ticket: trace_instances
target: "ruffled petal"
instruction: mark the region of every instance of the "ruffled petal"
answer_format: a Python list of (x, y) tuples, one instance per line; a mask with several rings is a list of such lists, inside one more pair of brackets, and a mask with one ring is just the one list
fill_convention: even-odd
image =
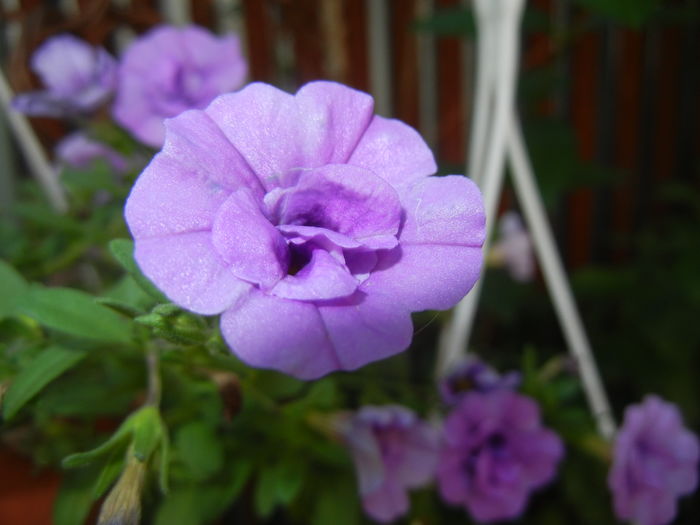
[(245, 300), (241, 301), (225, 312), (221, 318), (221, 331), (224, 338), (235, 354), (250, 366), (277, 370), (294, 376), (301, 379), (315, 379), (331, 371), (338, 370), (341, 366), (329, 340), (323, 321), (316, 307), (312, 304), (285, 299), (263, 293), (253, 288)]
[(237, 277), (269, 288), (286, 275), (289, 255), (286, 243), (279, 231), (272, 225), (262, 213), (258, 204), (247, 190), (238, 190), (230, 195), (217, 212), (212, 229), (212, 243)]
[(413, 331), (412, 321), (409, 312), (397, 305), (393, 297), (379, 293), (364, 294), (358, 291), (354, 296), (330, 305), (319, 303), (319, 312), (325, 325), (328, 336), (334, 347), (343, 370), (354, 370), (371, 362), (386, 358), (405, 350), (410, 344)]
[(303, 172), (295, 186), (283, 191), (275, 203), (271, 211), (273, 219), (282, 224), (312, 226), (324, 228), (345, 235), (361, 242), (365, 239), (380, 236), (393, 236), (398, 232), (402, 211), (398, 195), (390, 185), (369, 171), (352, 166), (334, 164)]
[(441, 310), (451, 308), (470, 290), (480, 275), (482, 260), (481, 248), (453, 245), (428, 244), (422, 245), (401, 245), (395, 249), (381, 255), (379, 261), (369, 277), (362, 285), (360, 289), (371, 295), (380, 292), (392, 297), (394, 301), (410, 311), (418, 311), (432, 309)]
[(189, 232), (202, 231), (211, 229), (217, 211), (230, 194), (231, 191), (208, 179), (206, 173), (183, 168), (179, 162), (165, 154), (157, 154), (136, 181), (127, 200), (125, 208), (125, 217), (130, 230), (135, 239)]
[(437, 169), (432, 153), (425, 142), (415, 130), (401, 121), (378, 116), (374, 116), (347, 162), (352, 165), (359, 166), (370, 170), (395, 186), (402, 185), (435, 173)]
[(399, 237), (402, 244), (443, 244), (479, 247), (483, 244), (485, 236), (485, 216), (480, 191), (471, 180), (462, 176), (452, 175), (443, 177), (430, 177), (420, 180), (409, 186), (401, 188), (400, 194), (406, 217)]
[(238, 92), (218, 97), (206, 110), (244, 157), (268, 190), (278, 186), (282, 177), (291, 170), (319, 167), (326, 164), (344, 162), (364, 131), (371, 117), (373, 106), (371, 96), (332, 82), (314, 82), (306, 85), (294, 96), (265, 84), (253, 83)]
[(343, 265), (327, 252), (321, 249), (315, 249), (309, 262), (297, 275), (289, 275), (280, 281), (270, 290), (271, 294), (288, 299), (305, 300), (329, 300), (352, 295), (357, 288), (358, 282)]
[(230, 270), (211, 244), (210, 232), (193, 232), (159, 237), (136, 240), (134, 257), (144, 274), (174, 302), (182, 307), (200, 314), (208, 315), (217, 314), (227, 309), (249, 289), (250, 285), (237, 278)]

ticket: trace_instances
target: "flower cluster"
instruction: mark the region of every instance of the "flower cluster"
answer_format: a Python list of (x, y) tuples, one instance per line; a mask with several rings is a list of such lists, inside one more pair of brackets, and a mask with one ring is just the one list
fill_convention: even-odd
[(664, 525), (672, 521), (676, 513), (676, 499), (692, 492), (697, 488), (698, 478), (699, 444), (697, 437), (683, 426), (682, 418), (676, 406), (655, 396), (647, 396), (641, 404), (627, 407), (623, 424), (616, 438), (614, 448), (614, 459), (608, 480), (614, 499), (614, 509), (619, 518), (641, 525)]
[(62, 34), (48, 40), (32, 55), (31, 68), (40, 78), (45, 86), (44, 90), (18, 95), (13, 101), (14, 108), (29, 115), (56, 117), (73, 117), (90, 113), (104, 103), (113, 93), (117, 78), (117, 62), (107, 51), (100, 47), (94, 47), (72, 35)]
[(518, 372), (512, 371), (502, 376), (487, 364), (470, 354), (460, 362), (455, 365), (452, 369), (439, 383), (439, 389), (443, 402), (449, 405), (454, 405), (465, 395), (470, 391), (489, 392), (493, 390), (504, 389), (514, 390), (519, 386), (521, 378)]
[(403, 515), (408, 511), (409, 503), (406, 491), (426, 484), (433, 478), (437, 462), (439, 435), (436, 429), (417, 418), (413, 412), (402, 406), (391, 405), (387, 406), (365, 406), (352, 416), (342, 415), (336, 420), (336, 427), (351, 453), (357, 473), (359, 490), (366, 513), (377, 521), (389, 522)]
[(198, 314), (221, 314), (221, 332), (233, 351), (251, 366), (276, 369), (303, 379), (313, 379), (335, 370), (351, 370), (405, 350), (412, 338), (411, 311), (450, 308), (466, 294), (479, 276), (485, 219), (479, 190), (464, 176), (429, 177), (437, 170), (431, 151), (413, 129), (399, 121), (373, 115), (373, 100), (369, 95), (332, 82), (312, 82), (291, 95), (265, 84), (255, 83), (238, 92), (217, 97), (205, 110), (190, 110), (166, 122), (165, 146), (138, 178), (126, 203), (125, 216), (135, 242), (135, 257), (143, 272), (175, 303)]

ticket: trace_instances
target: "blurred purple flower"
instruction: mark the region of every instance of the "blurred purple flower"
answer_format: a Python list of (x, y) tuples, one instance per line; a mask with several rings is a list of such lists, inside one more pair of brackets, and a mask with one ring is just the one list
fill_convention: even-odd
[(76, 132), (67, 136), (58, 143), (55, 150), (55, 155), (59, 161), (69, 166), (81, 169), (88, 168), (95, 160), (102, 159), (106, 161), (116, 173), (124, 173), (128, 168), (128, 163), (126, 158), (116, 151), (105, 144), (94, 140), (81, 132)]
[(336, 422), (336, 428), (350, 451), (356, 468), (359, 490), (365, 512), (377, 521), (389, 522), (407, 513), (409, 508), (408, 489), (420, 487), (430, 482), (435, 473), (439, 443), (439, 434), (437, 430), (417, 418), (413, 412), (403, 406), (390, 405), (386, 406), (365, 406), (352, 416), (340, 416)]
[(562, 442), (555, 433), (541, 426), (538, 406), (532, 399), (507, 390), (496, 390), (488, 393), (472, 392), (466, 394), (445, 420), (443, 443), (437, 474), (441, 496), (447, 503), (464, 505), (476, 520), (484, 522), (516, 518), (524, 511), (531, 492), (550, 481), (564, 452)]
[(493, 255), (496, 261), (504, 265), (513, 279), (520, 282), (528, 282), (534, 278), (535, 270), (535, 263), (531, 239), (518, 213), (509, 210), (500, 218), (499, 229), (500, 237), (493, 247)]
[(120, 64), (117, 92), (113, 113), (114, 118), (142, 142), (153, 147), (162, 147), (165, 134), (164, 119), (176, 116), (185, 110), (205, 108), (217, 95), (231, 91), (241, 86), (247, 73), (247, 64), (241, 53), (239, 39), (234, 34), (219, 38), (203, 28), (196, 26), (177, 27), (160, 25), (140, 38), (127, 49)]
[(615, 441), (613, 463), (608, 479), (609, 486), (613, 494), (615, 512), (620, 519), (628, 520), (638, 525), (663, 525), (672, 521), (676, 513), (676, 500), (681, 496), (693, 492), (697, 486), (699, 449), (698, 438), (683, 426), (681, 415), (675, 405), (665, 402), (656, 396), (650, 395), (640, 404), (626, 408), (624, 421)]
[(493, 390), (502, 389), (516, 390), (521, 380), (519, 372), (514, 371), (501, 376), (492, 368), (474, 356), (469, 355), (454, 366), (450, 372), (439, 382), (439, 388), (443, 401), (449, 405), (456, 404), (468, 391), (488, 392)]
[(23, 113), (34, 116), (69, 117), (89, 113), (96, 109), (108, 99), (113, 92), (116, 80), (116, 63), (113, 57), (101, 47), (94, 47), (82, 40), (70, 34), (63, 34), (51, 38), (41, 45), (33, 55), (31, 61), (31, 68), (41, 79), (46, 89), (18, 95), (13, 101), (13, 107)]
[(192, 110), (166, 121), (165, 146), (136, 181), (124, 212), (135, 243), (135, 257), (142, 270), (176, 304), (203, 315), (223, 313), (220, 324), (223, 337), (237, 355), (252, 366), (276, 369), (304, 379), (316, 378), (335, 370), (353, 370), (408, 348), (413, 334), (411, 311), (451, 308), (467, 293), (479, 275), (485, 222), (480, 192), (470, 180), (462, 176), (428, 177), (437, 170), (431, 151), (414, 130), (400, 121), (373, 116), (373, 100), (369, 95), (332, 82), (312, 82), (292, 95), (258, 82), (236, 93), (220, 96), (204, 111)]

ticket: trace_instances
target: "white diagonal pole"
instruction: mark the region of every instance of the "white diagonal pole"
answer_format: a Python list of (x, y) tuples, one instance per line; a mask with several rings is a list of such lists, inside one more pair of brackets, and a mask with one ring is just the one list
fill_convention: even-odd
[(52, 167), (39, 141), (25, 116), (11, 108), (12, 91), (3, 73), (0, 71), (0, 106), (6, 113), (9, 126), (12, 131), (30, 169), (42, 188), (54, 210), (61, 213), (67, 211), (68, 205), (64, 192)]
[[(601, 379), (553, 237), (526, 150), (514, 105), (514, 94), (517, 77), (518, 38), (524, 0), (474, 0), (478, 33), (478, 74), (468, 170), (482, 190), (487, 221), (484, 253), (488, 251), (505, 169), (505, 160), (509, 160), (514, 179), (516, 195), (521, 202), (550, 295), (571, 354), (576, 360), (586, 396), (600, 434), (605, 438), (610, 439), (615, 431), (615, 424)], [(440, 338), (437, 372), (438, 376), (444, 374), (466, 351), (481, 289), (480, 279), (471, 291), (457, 306), (450, 322), (446, 324)]]

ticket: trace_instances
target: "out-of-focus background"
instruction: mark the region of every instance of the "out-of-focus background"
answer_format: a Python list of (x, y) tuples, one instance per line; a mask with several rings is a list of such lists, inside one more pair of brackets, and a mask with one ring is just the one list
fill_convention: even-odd
[[(698, 164), (700, 153), (700, 6), (693, 0), (528, 0), (523, 29), (518, 105), (538, 181), (605, 381), (619, 417), (622, 407), (654, 391), (678, 404), (691, 428), (698, 429), (697, 376), (700, 365), (700, 249), (700, 182)], [(312, 79), (333, 79), (374, 94), (378, 113), (398, 118), (417, 128), (435, 152), (442, 173), (464, 173), (475, 73), (474, 24), (468, 2), (453, 0), (2, 0), (0, 4), (0, 60), (16, 93), (39, 87), (28, 66), (31, 54), (48, 36), (69, 31), (117, 53), (135, 36), (160, 23), (198, 23), (219, 33), (234, 31), (240, 33), (250, 65), (249, 79), (270, 82), (289, 91)], [(541, 278), (529, 284), (487, 277), (473, 343), (480, 353), (506, 365), (518, 365), (523, 347), (533, 345), (542, 361), (565, 346)], [(15, 464), (21, 473), (23, 463), (12, 455), (0, 462), (0, 523), (37, 523), (50, 512), (50, 503), (31, 505), (40, 495), (18, 496), (33, 490), (51, 495), (58, 478), (9, 477), (6, 465)], [(9, 208), (17, 198), (17, 190), (27, 171), (6, 125), (0, 117), (0, 208)], [(35, 118), (31, 123), (48, 152), (68, 130), (59, 120)], [(519, 208), (516, 198), (507, 185), (500, 205), (501, 211)], [(429, 326), (416, 337), (416, 345), (435, 337), (437, 328)], [(26, 521), (6, 521), (15, 507)], [(686, 515), (692, 520), (692, 503), (686, 502)]]

